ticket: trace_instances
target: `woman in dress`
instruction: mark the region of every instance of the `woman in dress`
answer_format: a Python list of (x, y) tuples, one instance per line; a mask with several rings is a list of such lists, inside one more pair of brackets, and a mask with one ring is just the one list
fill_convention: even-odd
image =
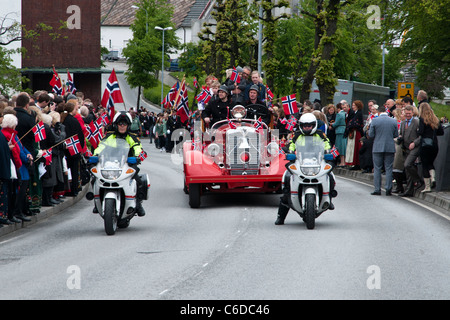
[(345, 161), (347, 166), (350, 166), (350, 170), (360, 170), (359, 155), (359, 150), (361, 146), (359, 141), (363, 135), (363, 127), (364, 125), (362, 112), (363, 108), (363, 103), (359, 100), (355, 100), (352, 104), (352, 109), (354, 113), (353, 117), (348, 121), (346, 128), (347, 143), (347, 147)]

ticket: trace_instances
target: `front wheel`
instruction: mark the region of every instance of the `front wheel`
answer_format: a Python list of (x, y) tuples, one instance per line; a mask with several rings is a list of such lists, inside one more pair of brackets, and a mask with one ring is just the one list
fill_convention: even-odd
[(103, 218), (104, 218), (104, 223), (105, 231), (107, 235), (114, 235), (117, 229), (117, 222), (118, 220), (116, 212), (116, 201), (113, 199), (105, 199), (105, 210)]
[(305, 198), (306, 205), (305, 209), (305, 213), (304, 220), (308, 229), (314, 229), (315, 227), (315, 219), (316, 215), (315, 204), (315, 195), (313, 194), (307, 194)]

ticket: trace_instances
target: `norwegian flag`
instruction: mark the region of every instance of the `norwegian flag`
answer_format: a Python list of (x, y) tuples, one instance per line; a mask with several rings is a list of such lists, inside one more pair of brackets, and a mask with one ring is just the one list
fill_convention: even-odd
[(52, 92), (56, 93), (58, 95), (64, 95), (64, 90), (61, 79), (60, 78), (54, 66), (53, 67), (53, 75), (52, 79), (49, 83), (52, 87)]
[(289, 130), (290, 131), (292, 131), (297, 123), (297, 119), (294, 117), (292, 117), (292, 118), (288, 120), (285, 128)]
[(291, 95), (283, 97), (281, 100), (282, 100), (282, 105), (286, 115), (295, 114), (293, 113), (298, 113), (298, 109), (296, 101), (296, 96), (295, 94), (291, 94)]
[(166, 109), (169, 108), (173, 107), (175, 98), (175, 96), (177, 93), (179, 89), (179, 82), (177, 81), (171, 88), (168, 93), (165, 97), (162, 102), (162, 104)]
[(67, 80), (66, 84), (69, 92), (70, 91), (73, 94), (75, 94), (76, 90), (76, 88), (74, 84), (73, 80), (69, 71), (68, 69), (67, 72)]
[(180, 117), (181, 122), (184, 123), (189, 120), (189, 114), (190, 112), (188, 104), (188, 93), (185, 84), (185, 83), (184, 79), (181, 85), (181, 89), (178, 96), (176, 106), (177, 113)]
[(237, 70), (234, 66), (232, 72), (232, 73), (230, 77), (230, 80), (237, 83), (238, 85), (240, 82), (240, 78), (238, 74)]
[(210, 100), (212, 98), (212, 94), (210, 92), (206, 87), (202, 87), (202, 92), (196, 96), (196, 98), (198, 102), (204, 102), (202, 103), (207, 104)]
[(107, 113), (103, 113), (99, 118), (101, 118), (102, 125), (106, 127), (110, 122), (108, 118), (108, 117)]
[(337, 146), (333, 146), (333, 147), (330, 151), (333, 156), (334, 160), (335, 159), (339, 156), (339, 153), (336, 147)]
[(255, 121), (254, 127), (255, 127), (257, 132), (262, 133), (264, 128), (263, 123), (261, 118), (260, 116), (256, 122)]
[(197, 77), (194, 77), (193, 82), (194, 87), (197, 88), (199, 87), (199, 84), (196, 78)]
[(119, 85), (116, 74), (114, 69), (113, 69), (107, 82), (101, 102), (102, 106), (107, 110), (109, 117), (113, 117), (115, 113), (115, 109), (114, 107), (115, 103), (122, 103), (124, 102)]
[(35, 141), (38, 142), (43, 140), (46, 139), (46, 134), (44, 124), (41, 120), (40, 122), (35, 125), (32, 130), (34, 134)]
[(270, 101), (272, 101), (274, 97), (274, 95), (268, 86), (266, 84), (266, 89), (267, 99)]
[(236, 124), (231, 121), (233, 120), (231, 120), (227, 117), (229, 127), (232, 129), (236, 129)]
[(283, 119), (279, 120), (280, 122), (281, 123), (285, 125), (287, 124), (287, 119), (284, 117)]
[(51, 148), (47, 150), (42, 154), (42, 156), (45, 160), (45, 163), (47, 166), (51, 164), (52, 162), (52, 148)]
[(92, 121), (86, 128), (88, 133), (86, 137), (86, 138), (91, 144), (96, 149), (100, 141), (103, 137), (103, 133), (102, 129), (103, 123), (102, 118), (98, 118), (96, 121)]
[(148, 156), (146, 152), (143, 150), (142, 150), (138, 157), (139, 157), (139, 158), (141, 162), (145, 160)]
[(65, 140), (66, 147), (71, 155), (73, 156), (82, 152), (82, 147), (80, 142), (77, 136), (73, 136), (75, 137), (71, 137)]

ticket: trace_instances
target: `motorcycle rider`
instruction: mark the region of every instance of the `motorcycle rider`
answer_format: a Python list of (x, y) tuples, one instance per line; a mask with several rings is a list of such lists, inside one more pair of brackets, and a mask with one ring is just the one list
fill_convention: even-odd
[[(299, 124), (299, 130), (295, 132), (290, 144), (289, 145), (289, 152), (294, 153), (296, 149), (296, 142), (304, 138), (304, 136), (312, 136), (315, 138), (323, 140), (325, 152), (329, 153), (331, 146), (328, 138), (322, 131), (318, 129), (317, 120), (315, 116), (311, 113), (305, 113), (300, 117)], [(274, 225), (283, 225), (286, 217), (290, 208), (289, 204), (290, 190), (290, 180), (291, 174), (287, 169), (284, 179), (284, 186), (282, 191), (283, 195), (280, 199), (280, 202), (277, 217)], [(329, 171), (330, 187), (330, 195), (334, 188), (335, 182), (332, 174)], [(331, 202), (331, 196), (329, 210), (333, 210), (334, 206)]]
[[(124, 139), (130, 146), (129, 157), (137, 157), (139, 163), (139, 156), (143, 150), (140, 141), (137, 136), (129, 131), (132, 121), (132, 117), (128, 112), (120, 111), (114, 116), (112, 126), (113, 131), (109, 131), (98, 146), (94, 151), (93, 155), (96, 156), (104, 149), (106, 145), (111, 146), (115, 146), (116, 139)], [(144, 194), (143, 188), (145, 187), (143, 182), (139, 175), (140, 170), (136, 164), (130, 165), (136, 171), (133, 177), (137, 184), (136, 205), (136, 211), (139, 217), (145, 216), (145, 211), (142, 205)], [(94, 213), (98, 212), (97, 208), (94, 208)]]

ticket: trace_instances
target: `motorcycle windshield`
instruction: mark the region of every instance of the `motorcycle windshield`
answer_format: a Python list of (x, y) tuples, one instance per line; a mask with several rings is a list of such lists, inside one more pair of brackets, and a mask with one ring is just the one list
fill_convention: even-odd
[(296, 151), (297, 159), (301, 166), (320, 166), (324, 153), (325, 147), (324, 149), (324, 144), (323, 140), (319, 137), (311, 136), (300, 136), (295, 143), (296, 147)]
[(109, 170), (119, 169), (123, 167), (127, 161), (128, 155), (130, 148), (129, 144), (123, 139), (118, 138), (114, 140), (108, 140), (108, 144), (104, 143), (102, 140), (98, 148), (102, 148), (99, 154), (99, 162), (102, 169)]

